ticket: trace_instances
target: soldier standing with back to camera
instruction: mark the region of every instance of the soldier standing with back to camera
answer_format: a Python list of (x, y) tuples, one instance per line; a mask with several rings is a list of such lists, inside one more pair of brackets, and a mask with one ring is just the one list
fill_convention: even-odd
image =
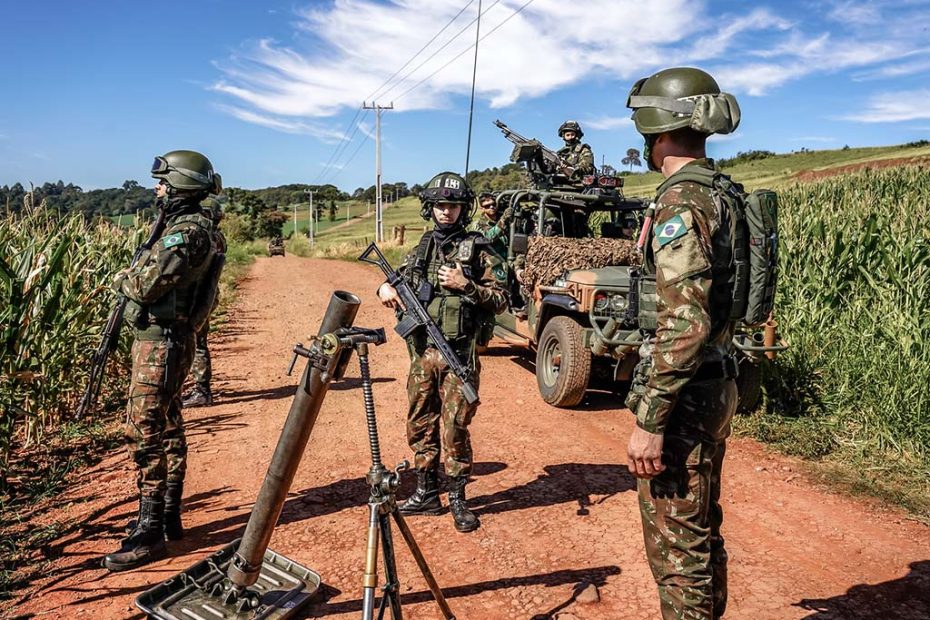
[[(399, 268), (461, 361), (472, 368), (476, 390), (479, 382), (480, 365), (476, 350), (482, 325), (507, 306), (506, 292), (507, 272), (506, 264), (479, 233), (465, 231), (475, 199), (464, 179), (457, 174), (445, 172), (434, 176), (420, 195), (422, 218), (434, 221), (434, 229), (424, 234), (415, 250)], [(469, 533), (480, 526), (478, 518), (466, 505), (465, 487), (472, 468), (473, 456), (468, 428), (479, 403), (469, 404), (461, 391), (462, 383), (451, 370), (421, 327), (406, 341), (412, 362), (407, 385), (408, 392), (407, 439), (416, 457), (417, 489), (399, 509), (403, 514), (438, 514), (442, 508), (438, 495), (438, 470), (441, 445), (445, 447), (445, 470), (450, 482), (449, 504), (456, 530)], [(384, 306), (402, 310), (396, 290), (386, 282), (377, 291)]]
[(712, 133), (731, 133), (739, 124), (739, 109), (734, 97), (721, 91), (713, 77), (694, 68), (671, 68), (636, 82), (626, 104), (634, 110), (633, 121), (645, 140), (644, 156), (650, 169), (661, 172), (666, 179), (656, 192), (653, 226), (645, 232), (643, 279), (654, 282), (655, 292), (642, 288), (640, 325), (653, 331), (644, 346), (627, 403), (637, 418), (628, 446), (629, 469), (637, 478), (646, 553), (658, 586), (663, 619), (707, 619), (722, 617), (727, 602), (727, 557), (721, 532), (720, 479), (725, 446), (737, 400), (732, 339), (736, 323), (730, 315), (735, 274), (732, 267), (731, 212), (711, 188), (693, 179), (715, 176), (715, 165), (705, 154), (705, 139)]
[[(208, 344), (208, 337), (210, 330), (210, 316), (197, 332), (195, 340), (195, 351), (190, 374), (193, 381), (193, 386), (182, 398), (182, 406), (186, 408), (213, 405), (213, 400), (211, 383), (212, 379), (212, 362)], [(213, 221), (216, 250), (217, 254), (225, 254), (227, 248), (226, 239), (220, 228), (220, 224), (224, 216), (221, 205), (215, 197), (211, 196), (200, 203), (202, 213)], [(219, 294), (214, 294), (214, 302), (211, 314), (219, 303)], [(221, 189), (221, 183), (217, 181), (217, 194)], [(220, 174), (214, 174), (216, 179), (220, 178)]]
[(594, 156), (591, 147), (580, 141), (584, 134), (579, 124), (573, 120), (567, 120), (559, 127), (558, 136), (564, 140), (565, 144), (557, 153), (562, 163), (561, 172), (572, 181), (579, 181), (583, 176), (595, 173)]
[(218, 188), (211, 161), (198, 152), (178, 150), (156, 158), (151, 173), (158, 181), (155, 191), (160, 208), (164, 210), (167, 222), (163, 235), (134, 268), (122, 271), (115, 277), (113, 287), (129, 299), (124, 317), (135, 328), (132, 349), (132, 373), (127, 406), (126, 439), (129, 453), (136, 466), (139, 497), (138, 517), (118, 550), (105, 556), (102, 564), (111, 571), (129, 570), (166, 556), (165, 537), (175, 541), (183, 536), (180, 514), (186, 465), (187, 447), (181, 410), (180, 392), (192, 362), (195, 332), (211, 310), (217, 277), (214, 260), (216, 249), (213, 221), (201, 213), (201, 201)]

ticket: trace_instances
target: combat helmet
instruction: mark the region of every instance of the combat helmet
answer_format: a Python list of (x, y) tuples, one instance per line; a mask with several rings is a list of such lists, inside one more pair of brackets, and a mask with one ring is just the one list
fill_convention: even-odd
[(168, 186), (174, 190), (182, 192), (215, 192), (218, 186), (212, 164), (207, 157), (195, 151), (183, 150), (175, 150), (155, 158), (151, 171), (151, 176), (166, 182)]
[(466, 225), (470, 222), (475, 203), (475, 194), (461, 175), (447, 171), (436, 174), (419, 194), (419, 198), (421, 202), (421, 217), (425, 220), (431, 220), (433, 204), (441, 202), (459, 204), (463, 207), (459, 216), (459, 224)]
[(663, 70), (649, 77), (638, 80), (629, 93), (626, 106), (634, 110), (632, 118), (638, 132), (645, 136), (663, 133), (687, 127), (701, 134), (729, 134), (738, 127), (740, 120), (740, 109), (734, 96), (728, 93), (722, 93), (717, 83), (711, 75), (699, 69), (687, 67), (677, 67)]
[(566, 131), (571, 131), (575, 132), (575, 136), (578, 141), (583, 137), (584, 133), (581, 128), (580, 124), (576, 121), (572, 120), (567, 120), (560, 125), (558, 132), (560, 139)]

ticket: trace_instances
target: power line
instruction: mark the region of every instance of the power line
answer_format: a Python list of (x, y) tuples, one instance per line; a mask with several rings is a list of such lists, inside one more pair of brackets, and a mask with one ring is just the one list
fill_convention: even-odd
[(334, 182), (345, 169), (353, 161), (355, 157), (364, 145), (371, 139), (371, 135), (365, 134), (364, 138), (358, 145), (355, 150), (346, 162), (339, 168), (335, 170), (335, 174), (329, 180), (330, 183)]
[(410, 58), (374, 91), (365, 98), (366, 100), (370, 99), (374, 100), (379, 95), (381, 90), (415, 59), (463, 14), (465, 10), (469, 8), (474, 2), (474, 0), (468, 0), (470, 1), (424, 45)]
[[(475, 0), (470, 1), (454, 16), (423, 46), (373, 92), (366, 97), (366, 99), (374, 99), (382, 89), (386, 86), (430, 45), (461, 16), (464, 11), (473, 4)], [(326, 173), (347, 150), (359, 127), (360, 121), (356, 124), (351, 137), (347, 140), (342, 140), (333, 151), (317, 177), (317, 182), (321, 181)], [(344, 131), (343, 136), (347, 135), (352, 124), (356, 122), (364, 106), (360, 106)]]
[[(399, 100), (420, 86), (425, 82), (450, 65), (477, 45), (477, 43), (471, 45), (433, 72), (425, 77), (398, 96), (394, 98), (395, 101)], [(484, 40), (490, 36), (496, 31), (534, 2), (536, 0), (528, 0), (524, 4), (491, 30), (485, 35), (479, 39), (479, 42)]]
[[(474, 24), (478, 21), (478, 17), (474, 18), (444, 44), (436, 50), (427, 58), (389, 88), (382, 93), (381, 97), (383, 97), (399, 85), (405, 82), (415, 73), (464, 33)], [(495, 0), (489, 7), (482, 12), (482, 15), (487, 13), (502, 0)]]
[[(322, 180), (322, 178), (326, 171), (333, 162), (340, 150), (344, 150), (347, 141), (343, 139), (336, 147), (331, 154), (325, 165), (321, 169), (315, 179), (315, 184)], [(343, 133), (343, 138), (349, 133), (349, 129), (356, 120), (362, 111), (362, 107), (360, 106), (356, 110), (355, 116), (353, 118), (347, 125)]]

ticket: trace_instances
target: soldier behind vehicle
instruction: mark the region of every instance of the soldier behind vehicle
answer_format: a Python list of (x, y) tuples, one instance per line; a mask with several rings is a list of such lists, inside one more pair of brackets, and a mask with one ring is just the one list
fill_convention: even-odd
[(480, 233), (491, 242), (492, 248), (502, 257), (506, 257), (507, 251), (508, 231), (506, 227), (511, 218), (502, 218), (497, 200), (492, 192), (482, 192), (477, 199), (480, 212), (479, 218), (469, 226), (469, 230)]
[(103, 564), (110, 571), (128, 570), (166, 556), (165, 536), (172, 541), (184, 537), (180, 514), (186, 468), (187, 447), (181, 410), (180, 391), (193, 359), (195, 331), (204, 324), (214, 301), (209, 295), (214, 279), (218, 279), (214, 230), (213, 221), (201, 213), (201, 202), (217, 189), (212, 163), (200, 153), (180, 149), (156, 158), (150, 173), (157, 179), (156, 197), (167, 218), (167, 225), (161, 237), (133, 268), (120, 271), (114, 279), (113, 288), (128, 297), (125, 318), (134, 329), (132, 351), (132, 371), (127, 408), (126, 439), (129, 453), (136, 466), (139, 497), (138, 517), (118, 550), (104, 557)]
[[(449, 171), (434, 176), (420, 195), (422, 217), (435, 223), (433, 230), (425, 233), (414, 251), (399, 268), (461, 361), (471, 367), (476, 389), (481, 368), (475, 347), (485, 344), (480, 335), (487, 332), (481, 328), (507, 307), (507, 265), (480, 234), (466, 231), (474, 203), (474, 195), (462, 177)], [(478, 402), (469, 404), (462, 391), (462, 381), (451, 370), (423, 329), (419, 327), (407, 340), (411, 363), (407, 386), (409, 405), (407, 419), (407, 440), (414, 453), (418, 488), (399, 509), (403, 514), (438, 514), (442, 508), (438, 495), (438, 470), (441, 445), (445, 447), (445, 470), (450, 482), (449, 504), (456, 530), (469, 533), (480, 526), (479, 518), (467, 507), (465, 489), (473, 462), (472, 449), (468, 427), (477, 410)], [(383, 305), (402, 311), (399, 295), (392, 285), (385, 283), (377, 291)]]
[[(182, 398), (182, 406), (186, 408), (213, 405), (213, 399), (211, 386), (212, 374), (212, 363), (208, 343), (208, 336), (210, 329), (210, 317), (208, 317), (204, 325), (196, 334), (194, 356), (190, 376), (194, 383), (190, 390)], [(213, 220), (215, 228), (216, 251), (218, 255), (225, 255), (227, 246), (225, 237), (220, 228), (220, 224), (224, 216), (221, 204), (212, 196), (201, 202), (202, 213)], [(219, 302), (218, 290), (213, 295), (215, 300), (211, 312), (211, 316)], [(221, 183), (217, 182), (217, 191), (221, 191)], [(220, 174), (214, 174), (215, 178), (219, 179)]]
[(643, 284), (650, 283), (651, 292), (640, 296), (639, 326), (648, 334), (626, 403), (636, 416), (636, 424), (628, 444), (628, 467), (636, 477), (647, 557), (659, 590), (662, 617), (666, 620), (685, 618), (707, 620), (722, 617), (727, 603), (727, 556), (721, 531), (721, 474), (730, 422), (737, 404), (736, 365), (733, 349), (735, 293), (739, 275), (733, 267), (736, 252), (730, 228), (736, 213), (717, 191), (729, 181), (706, 156), (705, 143), (709, 134), (733, 132), (739, 124), (740, 110), (733, 96), (722, 92), (712, 76), (695, 68), (671, 68), (636, 82), (627, 98), (636, 128), (645, 138), (644, 158), (652, 171), (660, 171), (667, 180), (657, 189), (653, 216), (648, 216), (641, 240), (644, 255)]
[(580, 182), (583, 176), (595, 173), (594, 156), (591, 147), (580, 141), (584, 134), (579, 124), (573, 120), (567, 120), (559, 127), (558, 136), (564, 140), (565, 144), (557, 153), (561, 162), (561, 172), (573, 182)]

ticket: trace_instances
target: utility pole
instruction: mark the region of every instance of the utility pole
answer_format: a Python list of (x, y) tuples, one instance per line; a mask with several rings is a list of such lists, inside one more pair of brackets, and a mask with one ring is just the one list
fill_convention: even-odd
[(314, 224), (313, 201), (313, 190), (304, 190), (309, 196), (309, 215), (308, 234), (310, 246), (312, 249), (314, 245)]
[(376, 242), (383, 243), (383, 223), (381, 175), (381, 116), (382, 110), (394, 110), (393, 102), (387, 106), (382, 106), (374, 102), (370, 105), (363, 101), (363, 109), (374, 109), (376, 112), (376, 211), (376, 227), (375, 234)]

